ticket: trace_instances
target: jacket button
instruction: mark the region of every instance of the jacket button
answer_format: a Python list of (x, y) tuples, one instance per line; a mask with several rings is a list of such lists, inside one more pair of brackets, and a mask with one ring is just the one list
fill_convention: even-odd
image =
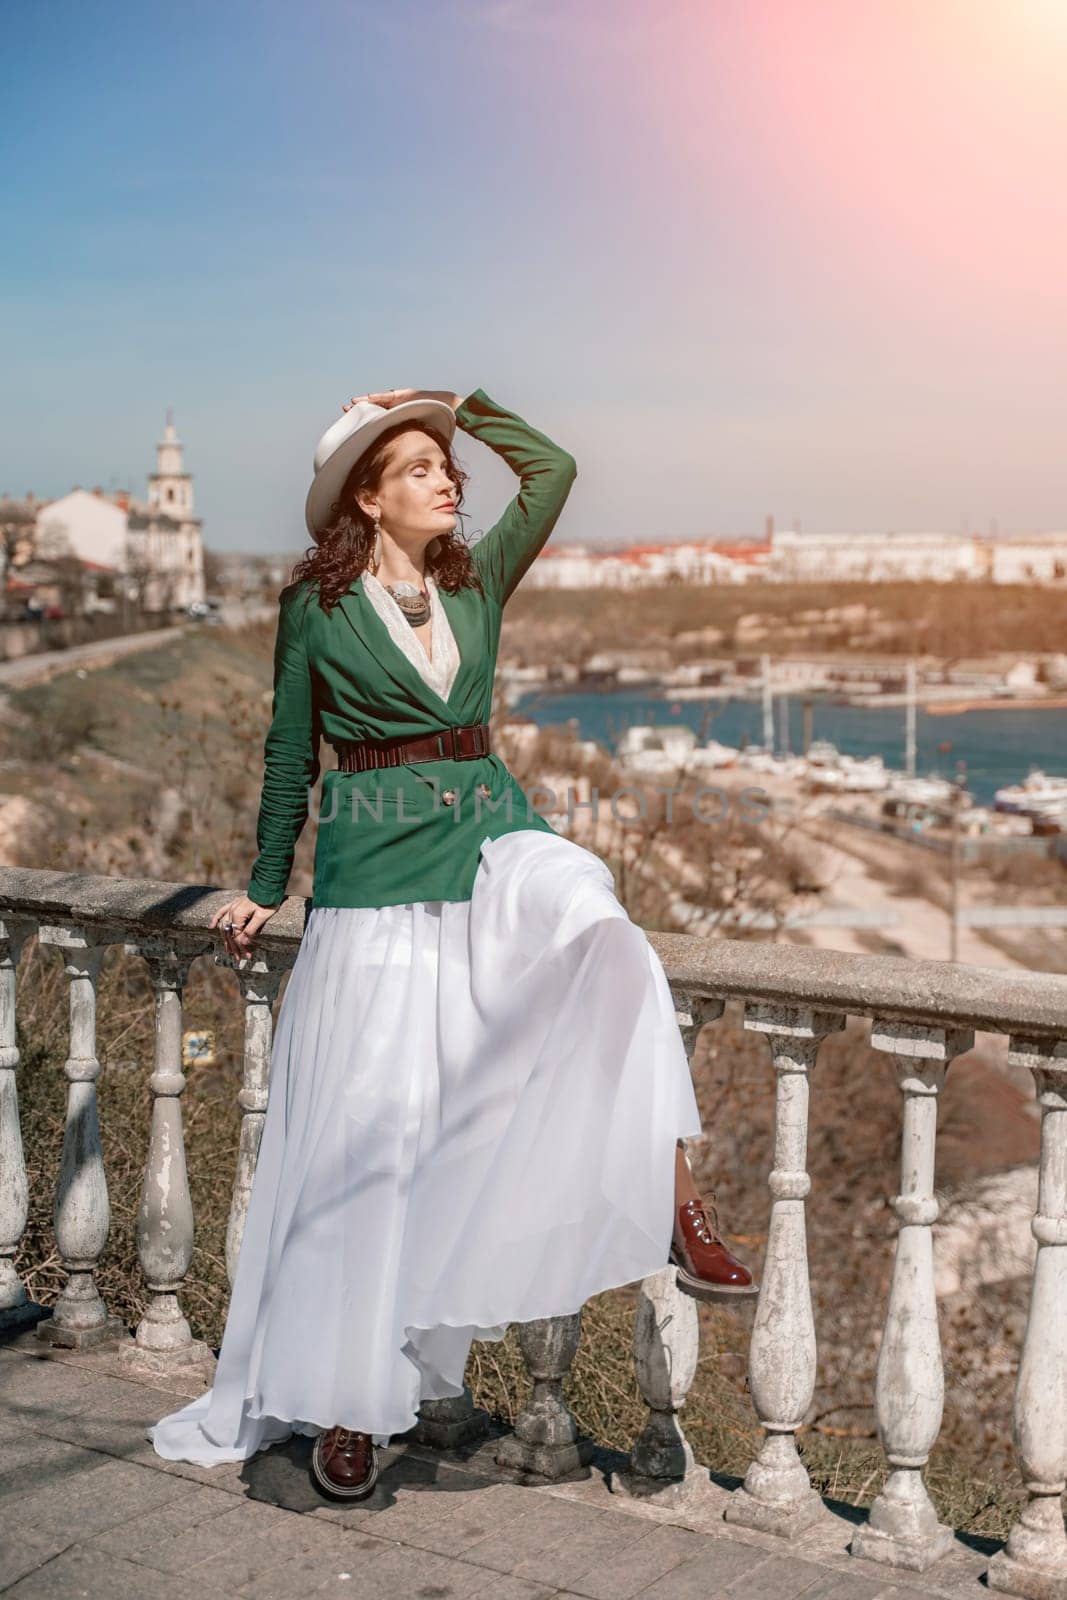
[(442, 798), (444, 803), (451, 806), (455, 802), (457, 790), (453, 789), (447, 789), (442, 792)]
[(487, 783), (482, 782), (477, 785), (477, 792), (485, 798), (491, 798), (491, 790)]

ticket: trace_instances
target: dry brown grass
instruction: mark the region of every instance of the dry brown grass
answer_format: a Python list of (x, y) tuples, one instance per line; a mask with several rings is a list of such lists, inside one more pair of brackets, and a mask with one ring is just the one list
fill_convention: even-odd
[[(1025, 585), (902, 583), (840, 583), (794, 584), (756, 583), (700, 587), (678, 584), (630, 591), (598, 589), (592, 599), (588, 591), (521, 588), (509, 604), (505, 652), (528, 665), (563, 657), (579, 660), (598, 651), (618, 649), (621, 641), (634, 648), (667, 648), (675, 662), (709, 656), (768, 651), (775, 656), (810, 648), (825, 652), (931, 655), (949, 660), (986, 656), (992, 651), (1025, 654), (1061, 652), (1067, 635), (1067, 590)], [(868, 622), (796, 623), (798, 614), (859, 605), (870, 607)], [(741, 618), (759, 614), (768, 628), (767, 636), (748, 646), (737, 626)], [(724, 638), (717, 650), (697, 640), (679, 640), (678, 636), (710, 626), (722, 630)]]

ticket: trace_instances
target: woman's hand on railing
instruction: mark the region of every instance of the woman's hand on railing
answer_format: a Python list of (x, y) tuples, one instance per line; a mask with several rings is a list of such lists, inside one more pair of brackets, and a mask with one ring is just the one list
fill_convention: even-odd
[(463, 396), (445, 391), (428, 391), (410, 388), (353, 396), (341, 409), (346, 413), (351, 407), (364, 400), (386, 409), (417, 399), (428, 399), (442, 402), (455, 411), (463, 404)]
[(232, 928), (220, 927), (220, 933), (227, 952), (238, 960), (250, 954), (253, 940), (260, 929), (280, 907), (262, 907), (245, 895), (239, 895), (230, 902), (218, 909), (208, 925), (213, 929), (221, 923), (232, 923)]

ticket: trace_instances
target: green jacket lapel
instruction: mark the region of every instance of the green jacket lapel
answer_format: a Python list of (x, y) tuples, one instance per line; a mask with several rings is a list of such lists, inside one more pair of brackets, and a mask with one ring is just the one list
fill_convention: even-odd
[[(454, 707), (457, 700), (457, 687), (464, 668), (462, 638), (456, 631), (456, 618), (449, 609), (449, 619), (462, 657), (450, 701), (443, 700), (423, 677), (393, 639), (363, 589), (358, 577), (337, 603), (347, 621), (380, 670), (385, 673), (410, 696), (430, 704), (447, 724), (454, 720)], [(454, 598), (438, 592), (443, 607), (448, 608), (448, 602)]]

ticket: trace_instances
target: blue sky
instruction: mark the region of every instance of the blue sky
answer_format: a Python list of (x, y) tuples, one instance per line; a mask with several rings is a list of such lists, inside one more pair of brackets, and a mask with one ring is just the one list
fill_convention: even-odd
[[(1067, 25), (1051, 0), (663, 0), (654, 8), (636, 0), (193, 0), (181, 6), (44, 0), (5, 8), (5, 100), (0, 141), (8, 238), (0, 267), (6, 380), (0, 392), (0, 491), (57, 495), (75, 484), (143, 487), (167, 405), (173, 405), (210, 546), (299, 552), (313, 445), (351, 393), (397, 385), (488, 392), (574, 452), (581, 468), (556, 540), (754, 535), (770, 511), (781, 525), (858, 529), (1067, 526), (1067, 311), (1066, 97)], [(514, 478), (482, 445), (460, 435), (471, 529), (487, 526), (514, 490)]]

